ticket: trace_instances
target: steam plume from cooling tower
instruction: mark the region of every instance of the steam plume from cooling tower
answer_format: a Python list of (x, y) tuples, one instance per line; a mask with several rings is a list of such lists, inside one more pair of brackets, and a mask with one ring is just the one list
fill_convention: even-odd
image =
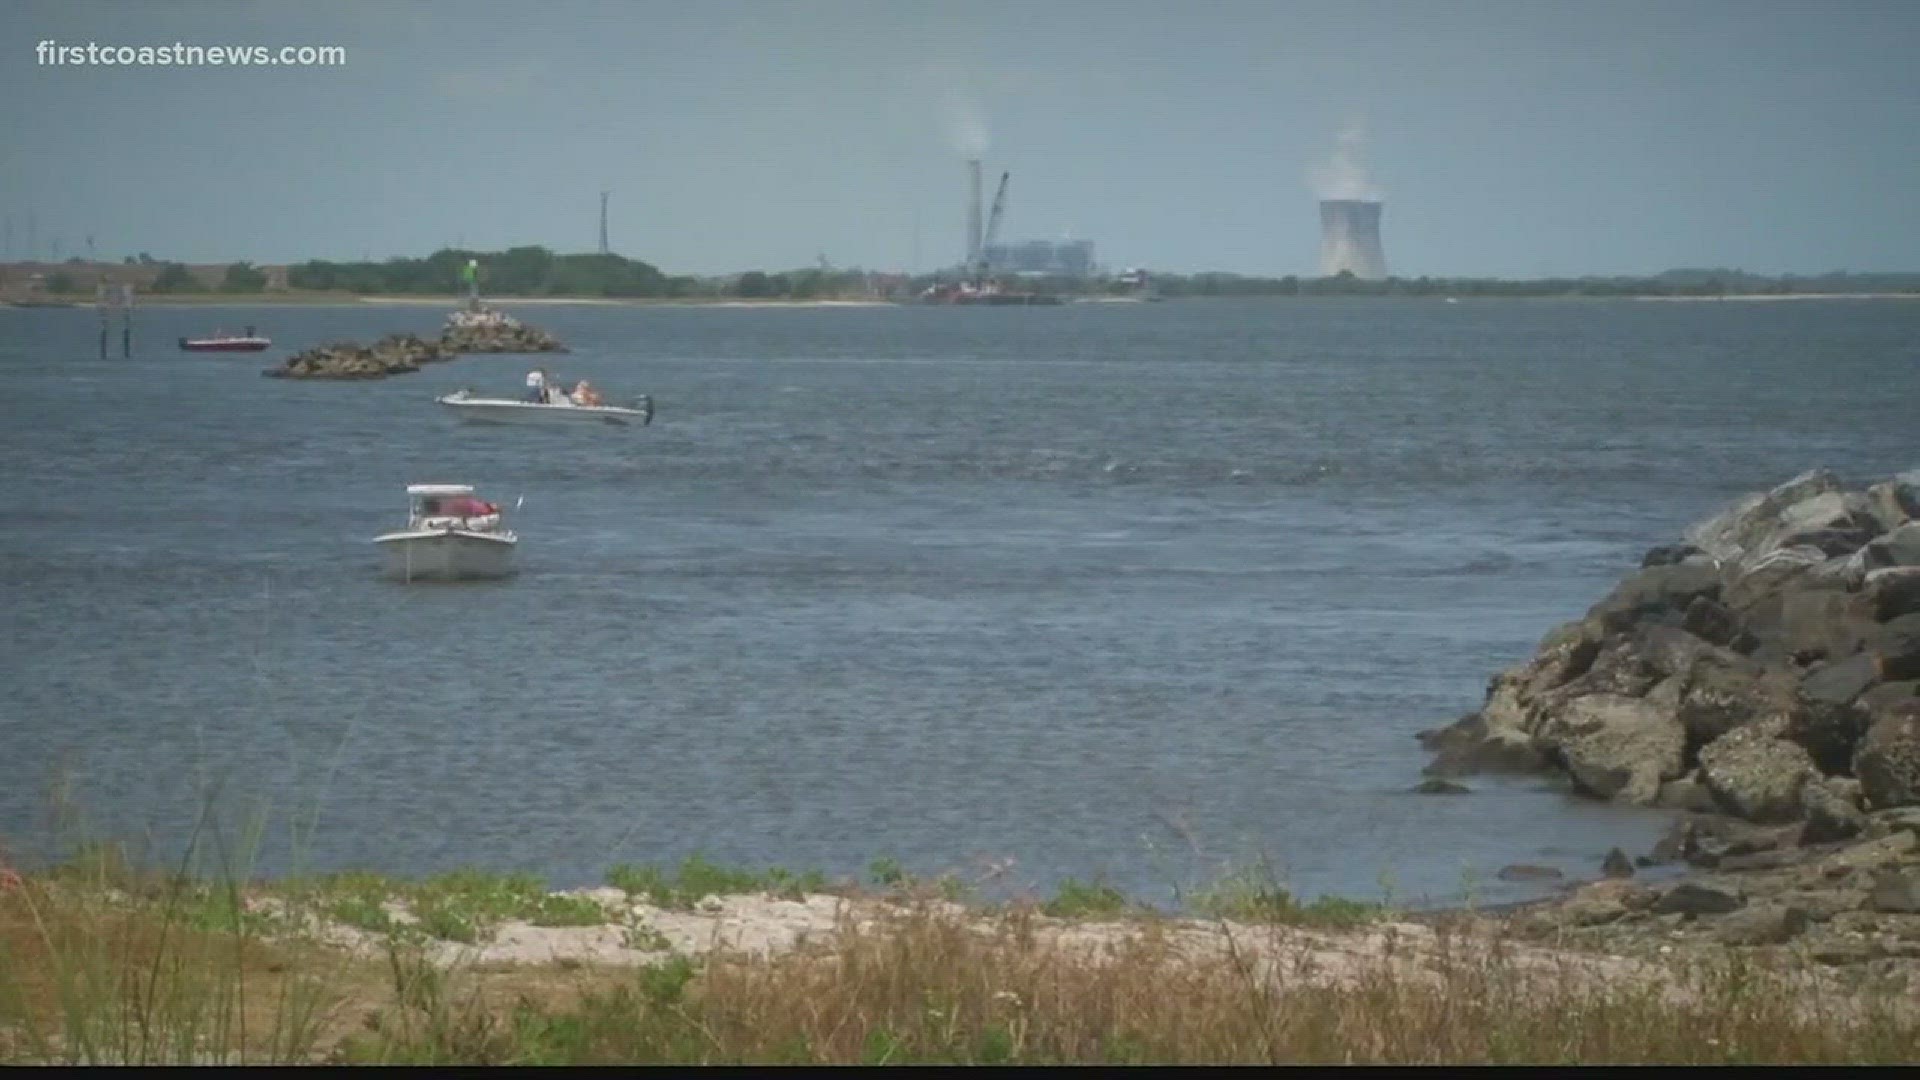
[(1313, 165), (1311, 184), (1321, 201), (1322, 236), (1320, 274), (1331, 278), (1345, 272), (1362, 279), (1384, 279), (1388, 272), (1379, 230), (1383, 208), (1380, 189), (1369, 177), (1365, 161), (1365, 127), (1355, 119), (1340, 130), (1335, 148)]
[(1338, 134), (1335, 147), (1314, 163), (1310, 176), (1311, 186), (1319, 199), (1370, 202), (1380, 202), (1383, 196), (1379, 188), (1369, 177), (1365, 159), (1366, 136), (1364, 125), (1360, 120), (1352, 120)]

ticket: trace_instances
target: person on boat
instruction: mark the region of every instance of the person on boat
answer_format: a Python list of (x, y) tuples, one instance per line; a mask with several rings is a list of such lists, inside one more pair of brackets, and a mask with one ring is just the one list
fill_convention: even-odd
[(527, 389), (525, 399), (528, 403), (546, 404), (548, 399), (544, 370), (534, 369), (527, 374), (526, 381)]
[(579, 381), (572, 392), (571, 397), (576, 405), (589, 406), (598, 406), (603, 404), (603, 400), (598, 391), (591, 386), (589, 382), (583, 379)]
[(484, 517), (498, 510), (493, 505), (468, 494), (454, 499), (444, 508), (447, 514), (465, 519)]

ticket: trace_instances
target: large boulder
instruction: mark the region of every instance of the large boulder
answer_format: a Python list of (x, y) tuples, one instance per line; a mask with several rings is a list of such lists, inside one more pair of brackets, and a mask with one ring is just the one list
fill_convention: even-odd
[(1532, 733), (1537, 717), (1537, 704), (1544, 694), (1587, 672), (1600, 648), (1597, 638), (1588, 635), (1585, 623), (1568, 623), (1546, 636), (1533, 659), (1491, 678), (1482, 708), (1443, 728), (1420, 733), (1418, 738), (1437, 757), (1424, 771), (1430, 776), (1457, 776), (1483, 772), (1531, 772), (1545, 767), (1547, 763), (1533, 744)]
[(1801, 813), (1806, 823), (1802, 838), (1810, 844), (1849, 839), (1861, 833), (1866, 825), (1866, 818), (1859, 805), (1860, 787), (1858, 780), (1837, 777), (1809, 778), (1801, 788)]
[(1861, 594), (1874, 619), (1885, 622), (1920, 611), (1920, 566), (1898, 566), (1872, 570), (1867, 574), (1861, 587)]
[(1787, 587), (1773, 593), (1744, 613), (1750, 625), (1765, 627), (1755, 632), (1760, 642), (1756, 654), (1765, 658), (1790, 659), (1798, 663), (1841, 658), (1859, 651), (1876, 624), (1874, 603), (1866, 595), (1837, 588), (1809, 588)]
[(1675, 717), (1687, 734), (1691, 746), (1700, 747), (1757, 718), (1789, 715), (1798, 705), (1792, 674), (1721, 650), (1703, 653), (1687, 673), (1675, 707)]
[(1796, 543), (1808, 543), (1834, 554), (1853, 550), (1882, 529), (1873, 513), (1871, 500), (1863, 493), (1836, 490), (1816, 494), (1783, 507), (1779, 513), (1777, 531), (1767, 539), (1778, 546), (1790, 546)]
[(1662, 784), (1654, 803), (1658, 807), (1692, 813), (1707, 814), (1718, 812), (1719, 808), (1711, 794), (1699, 779), (1696, 772)]
[(1554, 681), (1535, 680), (1521, 685), (1522, 696), (1535, 723), (1573, 699), (1598, 693), (1635, 697), (1646, 696), (1662, 683), (1677, 679), (1672, 702), (1677, 708), (1681, 691), (1701, 668), (1716, 666), (1740, 671), (1757, 678), (1763, 669), (1757, 664), (1732, 651), (1703, 640), (1675, 626), (1645, 625), (1614, 636), (1580, 655), (1585, 664), (1561, 666)]
[(1609, 633), (1622, 631), (1645, 622), (1659, 622), (1677, 626), (1682, 622), (1689, 604), (1697, 597), (1716, 598), (1722, 589), (1721, 574), (1711, 566), (1694, 562), (1647, 567), (1619, 583), (1611, 593), (1588, 612), (1587, 619)]
[(1880, 714), (1920, 698), (1920, 680), (1906, 680), (1879, 683), (1859, 696), (1854, 703), (1855, 707), (1870, 717), (1877, 718)]
[(1865, 575), (1873, 568), (1869, 560), (1868, 547), (1863, 546), (1843, 555), (1829, 558), (1822, 562), (1810, 567), (1795, 582), (1803, 587), (1834, 589), (1853, 591), (1859, 589), (1864, 582)]
[(1852, 762), (1854, 772), (1861, 784), (1863, 796), (1870, 807), (1877, 810), (1920, 804), (1920, 701), (1890, 709), (1878, 716), (1859, 743)]
[(1913, 470), (1867, 488), (1866, 495), (1870, 510), (1883, 529), (1891, 531), (1911, 522), (1920, 521), (1920, 470)]
[(1682, 882), (1668, 888), (1652, 905), (1650, 910), (1656, 914), (1678, 914), (1690, 916), (1721, 915), (1737, 911), (1746, 903), (1739, 893), (1690, 882)]
[[(1724, 566), (1721, 571), (1728, 581), (1719, 599), (1737, 614), (1745, 617), (1790, 587), (1807, 584), (1814, 571), (1830, 561), (1828, 556), (1817, 548), (1801, 546), (1774, 549), (1750, 561)], [(1813, 577), (1812, 584), (1818, 588), (1840, 588), (1828, 576)], [(1753, 617), (1763, 620), (1770, 616), (1761, 614)]]
[(1875, 628), (1864, 643), (1865, 655), (1870, 657), (1876, 680), (1892, 682), (1920, 679), (1920, 612), (1900, 616)]
[(1768, 734), (1766, 724), (1740, 728), (1703, 747), (1699, 753), (1701, 777), (1716, 801), (1731, 813), (1754, 822), (1786, 822), (1803, 816), (1802, 786), (1819, 777), (1812, 756), (1800, 745)]
[(1688, 530), (1687, 541), (1721, 563), (1737, 563), (1760, 547), (1781, 529), (1784, 510), (1821, 495), (1841, 491), (1843, 486), (1838, 477), (1828, 469), (1809, 470), (1764, 493), (1750, 496)]
[(1866, 906), (1870, 910), (1883, 913), (1907, 915), (1920, 915), (1920, 873), (1891, 870), (1881, 870), (1875, 875)]
[(1541, 720), (1534, 742), (1548, 759), (1564, 766), (1579, 790), (1598, 797), (1642, 805), (1654, 805), (1663, 781), (1677, 778), (1684, 772), (1685, 733), (1670, 711), (1640, 698), (1604, 693), (1575, 698)]
[(1854, 752), (1869, 723), (1868, 715), (1855, 704), (1838, 704), (1804, 698), (1797, 700), (1778, 727), (1779, 736), (1798, 745), (1810, 754), (1821, 772), (1830, 775), (1849, 773)]
[(1868, 653), (1858, 653), (1843, 659), (1820, 665), (1809, 671), (1800, 684), (1800, 695), (1809, 702), (1838, 706), (1850, 705), (1881, 679), (1875, 657)]
[(1683, 614), (1681, 628), (1704, 641), (1744, 654), (1752, 651), (1758, 641), (1746, 629), (1741, 619), (1723, 604), (1707, 596), (1694, 597)]
[(1514, 683), (1521, 696), (1530, 699), (1544, 692), (1561, 686), (1587, 673), (1602, 650), (1603, 636), (1594, 625), (1584, 622), (1563, 624), (1543, 639), (1533, 658), (1515, 670)]
[(1868, 570), (1896, 566), (1920, 566), (1920, 521), (1909, 521), (1874, 539), (1862, 548), (1863, 563)]
[(1643, 556), (1641, 563), (1642, 568), (1683, 563), (1691, 559), (1705, 558), (1710, 562), (1710, 558), (1700, 549), (1690, 544), (1672, 544), (1657, 546), (1648, 550)]
[(1533, 745), (1531, 737), (1524, 732), (1509, 728), (1490, 730), (1483, 714), (1475, 712), (1443, 728), (1418, 734), (1422, 745), (1436, 757), (1422, 771), (1429, 777), (1455, 777), (1485, 773), (1528, 773), (1547, 769), (1548, 762)]
[(1535, 679), (1518, 686), (1533, 721), (1573, 699), (1601, 693), (1637, 697), (1645, 694), (1670, 674), (1665, 665), (1671, 660), (1664, 648), (1646, 632), (1659, 628), (1647, 627), (1641, 631), (1617, 636), (1595, 649), (1583, 668), (1562, 667), (1555, 674), (1578, 670), (1579, 674), (1569, 678)]

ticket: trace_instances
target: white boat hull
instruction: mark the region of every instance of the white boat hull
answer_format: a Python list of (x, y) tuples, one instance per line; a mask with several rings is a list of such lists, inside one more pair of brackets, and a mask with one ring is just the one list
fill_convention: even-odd
[(502, 578), (514, 574), (513, 553), (518, 540), (510, 534), (490, 533), (450, 529), (437, 531), (417, 531), (387, 534), (374, 540), (385, 552), (387, 574), (404, 581), (439, 581)]
[(589, 406), (565, 404), (545, 404), (507, 399), (479, 398), (457, 393), (435, 399), (442, 405), (464, 418), (481, 422), (535, 424), (597, 422), (615, 426), (648, 425), (654, 413), (650, 400), (643, 398), (641, 408), (631, 408), (605, 405)]

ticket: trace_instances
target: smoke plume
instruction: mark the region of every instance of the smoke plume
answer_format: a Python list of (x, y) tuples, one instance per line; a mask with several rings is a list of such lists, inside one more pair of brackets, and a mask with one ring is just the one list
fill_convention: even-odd
[(989, 148), (990, 132), (984, 109), (975, 95), (967, 91), (950, 88), (944, 95), (947, 134), (950, 145), (956, 155), (964, 159), (976, 159), (984, 156)]
[(1320, 200), (1348, 200), (1379, 201), (1382, 197), (1381, 189), (1369, 178), (1364, 155), (1366, 138), (1364, 124), (1356, 119), (1344, 126), (1338, 135), (1336, 147), (1315, 163), (1310, 173), (1310, 184)]

